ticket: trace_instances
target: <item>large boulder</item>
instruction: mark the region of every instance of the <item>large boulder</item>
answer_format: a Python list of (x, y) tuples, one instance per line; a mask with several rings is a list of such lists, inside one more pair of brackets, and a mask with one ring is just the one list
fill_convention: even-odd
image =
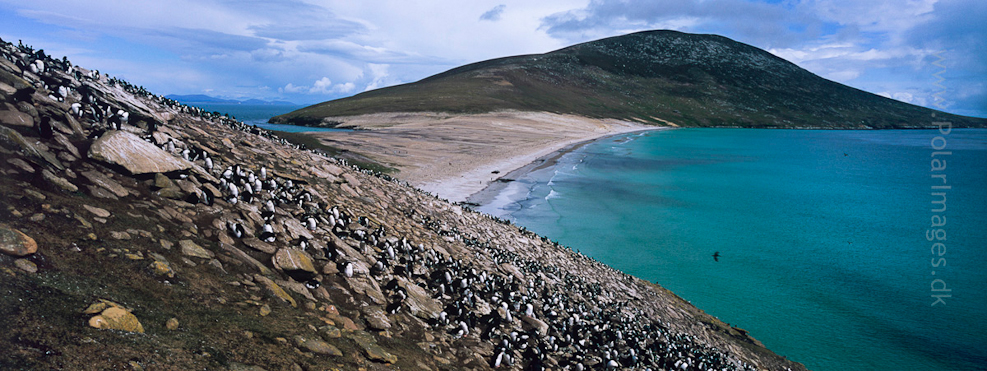
[(36, 252), (38, 247), (35, 240), (18, 230), (4, 224), (0, 224), (0, 251), (9, 255), (20, 257), (32, 254)]
[(277, 251), (273, 258), (274, 266), (283, 270), (287, 274), (293, 278), (300, 281), (306, 281), (312, 279), (317, 273), (311, 256), (305, 252), (299, 249), (289, 248), (285, 248)]
[(89, 158), (120, 166), (132, 174), (165, 173), (190, 169), (193, 165), (189, 161), (176, 157), (133, 134), (123, 131), (111, 131), (94, 141), (88, 153)]

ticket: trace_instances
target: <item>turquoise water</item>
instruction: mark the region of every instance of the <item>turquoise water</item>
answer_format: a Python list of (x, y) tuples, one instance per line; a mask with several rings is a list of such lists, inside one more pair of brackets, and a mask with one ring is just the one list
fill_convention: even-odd
[[(745, 329), (777, 353), (803, 363), (812, 370), (987, 370), (987, 231), (987, 130), (954, 130), (945, 136), (946, 170), (932, 172), (932, 139), (940, 134), (934, 130), (890, 131), (837, 131), (713, 129), (676, 129), (619, 136), (594, 142), (562, 157), (557, 165), (521, 177), (481, 211), (505, 217), (630, 274), (659, 283), (719, 319)], [(943, 256), (934, 255), (925, 236), (934, 215), (946, 216)], [(934, 174), (947, 174), (946, 211), (935, 213), (931, 186), (943, 184)], [(950, 291), (931, 292), (933, 279), (940, 279)], [(951, 294), (935, 307), (933, 294)], [(717, 251), (722, 255), (717, 263), (711, 255)], [(933, 258), (946, 260), (935, 268)]]

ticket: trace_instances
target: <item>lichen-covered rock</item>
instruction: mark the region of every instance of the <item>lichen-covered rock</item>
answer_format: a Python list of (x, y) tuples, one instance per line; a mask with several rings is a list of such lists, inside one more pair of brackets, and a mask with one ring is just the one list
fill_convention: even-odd
[(261, 284), (267, 291), (270, 294), (281, 301), (289, 304), (293, 307), (297, 307), (297, 303), (294, 298), (272, 280), (263, 276), (255, 274), (254, 277), (254, 281)]
[(142, 325), (137, 318), (132, 313), (121, 307), (111, 306), (89, 320), (89, 325), (94, 328), (103, 329), (121, 330), (123, 331), (143, 333), (144, 329)]
[(123, 131), (111, 131), (94, 141), (88, 153), (89, 158), (120, 166), (132, 174), (165, 173), (190, 169), (193, 164), (183, 159), (178, 158), (133, 134)]
[(275, 266), (281, 269), (294, 278), (302, 281), (310, 279), (317, 274), (312, 258), (309, 254), (299, 249), (289, 248), (285, 248), (277, 251), (273, 257), (273, 262)]
[(16, 259), (14, 262), (15, 266), (24, 271), (28, 273), (35, 273), (39, 270), (36, 264), (26, 259)]
[(150, 266), (150, 268), (154, 274), (158, 276), (171, 278), (175, 277), (175, 273), (168, 262), (156, 260)]
[(388, 352), (379, 346), (374, 338), (371, 334), (361, 331), (355, 331), (348, 335), (355, 342), (363, 349), (365, 354), (369, 359), (390, 364), (396, 363), (398, 359), (396, 356)]
[(32, 254), (36, 252), (38, 248), (37, 244), (34, 239), (28, 236), (20, 231), (0, 222), (0, 252), (10, 255), (20, 257)]
[(302, 349), (313, 353), (334, 356), (342, 356), (342, 352), (334, 346), (322, 340), (314, 338), (307, 338), (300, 336), (296, 336), (294, 339), (297, 346)]
[(215, 256), (211, 251), (207, 250), (201, 246), (190, 240), (182, 240), (178, 242), (181, 250), (184, 255), (196, 257), (204, 259), (211, 259)]
[(179, 325), (179, 322), (177, 318), (170, 318), (170, 319), (166, 321), (166, 326), (165, 324), (166, 329), (173, 331), (178, 329)]

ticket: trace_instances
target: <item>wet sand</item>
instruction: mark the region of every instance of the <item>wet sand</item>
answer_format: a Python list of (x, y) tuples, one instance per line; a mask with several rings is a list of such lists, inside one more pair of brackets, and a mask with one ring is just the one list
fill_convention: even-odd
[(340, 127), (358, 129), (346, 132), (325, 132), (312, 134), (328, 145), (360, 153), (376, 161), (400, 170), (395, 176), (421, 189), (454, 202), (463, 202), (501, 178), (505, 181), (524, 172), (527, 166), (538, 166), (561, 154), (559, 151), (581, 143), (612, 135), (657, 128), (632, 122), (608, 119), (594, 119), (577, 116), (537, 112), (520, 112), (509, 111), (472, 115), (451, 115), (435, 113), (389, 113), (330, 119), (345, 122)]

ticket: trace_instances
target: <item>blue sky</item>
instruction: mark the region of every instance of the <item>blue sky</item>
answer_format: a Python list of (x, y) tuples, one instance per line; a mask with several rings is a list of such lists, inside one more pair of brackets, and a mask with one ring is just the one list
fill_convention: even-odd
[(944, 69), (932, 64), (941, 56), (945, 67), (941, 107), (950, 112), (987, 118), (987, 0), (766, 0), (607, 0), (481, 1), (184, 0), (172, 1), (114, 0), (102, 1), (54, 0), (36, 1), (0, 0), (0, 37), (9, 42), (23, 41), (56, 56), (66, 55), (73, 63), (117, 76), (161, 94), (207, 94), (226, 98), (284, 100), (307, 104), (353, 95), (371, 89), (414, 81), (468, 63), (505, 56), (546, 52), (581, 42), (648, 29), (669, 29), (697, 33), (716, 33), (769, 51), (817, 74), (857, 88), (923, 106), (934, 106), (932, 95), (940, 90), (933, 74)]

